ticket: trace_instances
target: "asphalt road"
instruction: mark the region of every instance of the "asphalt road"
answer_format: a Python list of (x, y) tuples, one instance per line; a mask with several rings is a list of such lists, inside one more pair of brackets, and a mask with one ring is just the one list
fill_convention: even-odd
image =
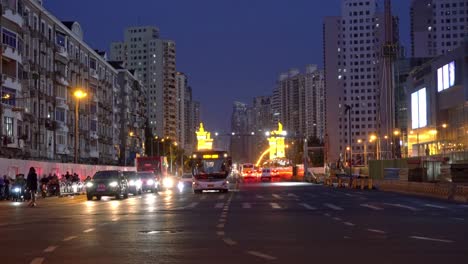
[(100, 263), (323, 263), (468, 263), (468, 206), (436, 200), (376, 191), (361, 191), (329, 188), (317, 185), (290, 183), (240, 185), (240, 189), (227, 194), (211, 193), (196, 195), (190, 192), (168, 191), (157, 194), (148, 194), (123, 200), (86, 201), (84, 196), (40, 199), (38, 208), (29, 208), (23, 203), (0, 202), (0, 263)]

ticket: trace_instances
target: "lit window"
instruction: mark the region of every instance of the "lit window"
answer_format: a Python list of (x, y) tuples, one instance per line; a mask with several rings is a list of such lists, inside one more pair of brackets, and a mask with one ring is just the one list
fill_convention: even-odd
[(455, 85), (455, 63), (454, 61), (449, 63), (438, 69), (437, 73), (438, 85), (438, 91), (440, 92), (449, 88)]
[(412, 129), (422, 128), (427, 126), (427, 102), (426, 104), (427, 99), (426, 88), (423, 88), (419, 90), (418, 91), (411, 94), (411, 109), (412, 125)]

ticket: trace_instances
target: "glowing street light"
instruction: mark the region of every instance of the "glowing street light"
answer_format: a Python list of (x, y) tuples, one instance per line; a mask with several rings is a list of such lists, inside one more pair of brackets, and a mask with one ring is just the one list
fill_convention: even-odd
[(134, 135), (135, 135), (133, 131), (130, 131), (129, 134), (130, 137), (134, 137)]
[(79, 158), (78, 157), (79, 153), (78, 149), (79, 131), (79, 101), (87, 97), (87, 93), (84, 91), (80, 89), (77, 89), (73, 94), (73, 95), (76, 99), (75, 108), (75, 140), (74, 145), (75, 157), (75, 163), (78, 163)]

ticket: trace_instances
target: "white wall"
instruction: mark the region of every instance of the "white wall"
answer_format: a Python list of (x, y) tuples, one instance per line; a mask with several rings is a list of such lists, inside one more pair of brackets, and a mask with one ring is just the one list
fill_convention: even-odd
[(46, 162), (27, 160), (5, 159), (0, 158), (0, 176), (7, 175), (12, 178), (15, 178), (16, 174), (23, 174), (27, 175), (31, 166), (35, 168), (39, 178), (44, 174), (55, 173), (60, 177), (60, 176), (68, 171), (70, 174), (75, 173), (79, 175), (82, 180), (88, 176), (93, 176), (96, 171), (103, 170), (120, 170), (124, 171), (133, 170), (137, 169), (134, 167), (102, 166), (103, 165), (90, 165), (80, 164), (62, 163)]

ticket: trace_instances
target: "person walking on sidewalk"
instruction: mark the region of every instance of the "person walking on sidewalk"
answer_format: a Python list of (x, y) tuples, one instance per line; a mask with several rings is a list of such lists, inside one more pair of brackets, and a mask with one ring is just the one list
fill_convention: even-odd
[(29, 206), (33, 207), (37, 206), (36, 201), (36, 194), (38, 187), (38, 181), (36, 172), (34, 168), (32, 167), (31, 167), (28, 174), (27, 179), (27, 187), (31, 194), (31, 200), (29, 204)]

